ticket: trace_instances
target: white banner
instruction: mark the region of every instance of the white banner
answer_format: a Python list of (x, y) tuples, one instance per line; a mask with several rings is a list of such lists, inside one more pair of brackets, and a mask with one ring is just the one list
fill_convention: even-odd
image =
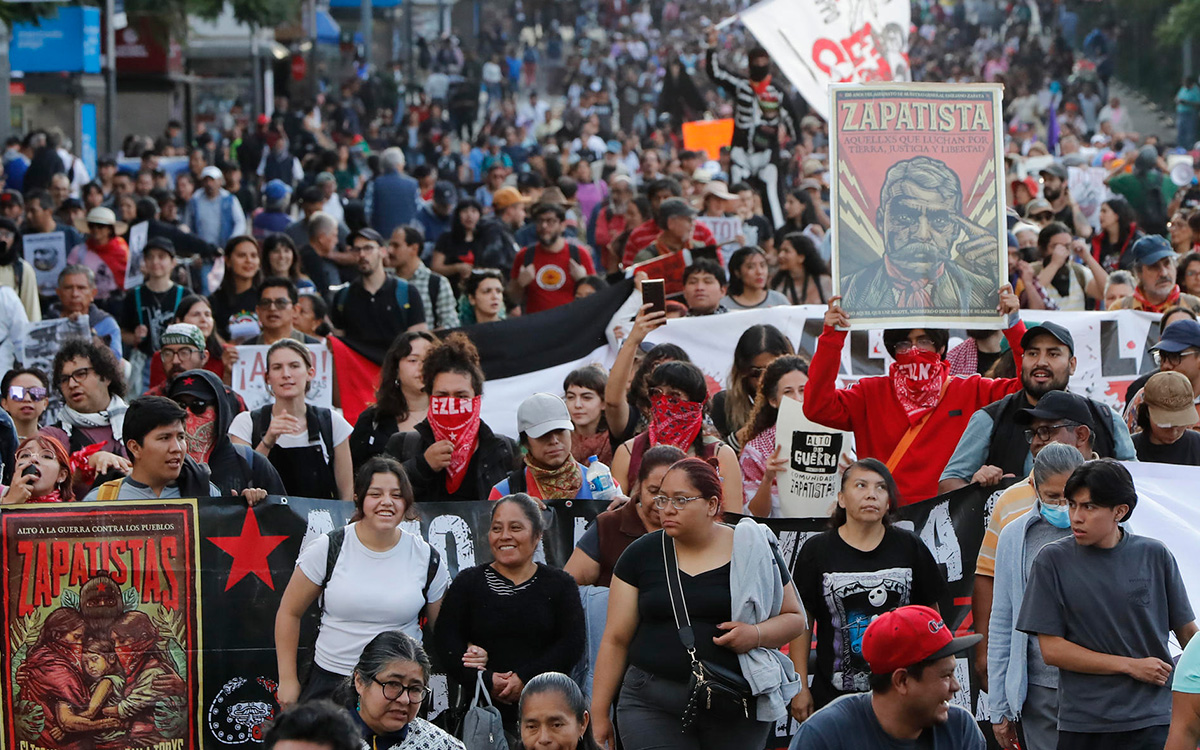
[(854, 83), (911, 80), (908, 57), (911, 10), (909, 0), (880, 0), (876, 2), (831, 2), (827, 0), (763, 0), (738, 16), (816, 113), (829, 120), (829, 84), (834, 83)]
[[(266, 355), (270, 347), (263, 345), (240, 345), (236, 347), (238, 359), (233, 368), (231, 387), (244, 401), (248, 410), (254, 410), (274, 401), (267, 388), (266, 377), (267, 368)], [(309, 344), (308, 348), (313, 354), (316, 373), (306, 398), (307, 403), (332, 409), (333, 377), (333, 359), (328, 347), (323, 344)]]
[[(1027, 327), (1041, 321), (1052, 321), (1067, 327), (1074, 339), (1077, 368), (1070, 382), (1071, 391), (1102, 401), (1120, 410), (1124, 407), (1126, 389), (1140, 374), (1155, 369), (1149, 349), (1158, 339), (1159, 329), (1157, 314), (1128, 311), (1096, 312), (1026, 311), (1021, 313)], [(822, 329), (825, 306), (805, 305), (741, 311), (712, 316), (674, 319), (648, 336), (650, 344), (673, 343), (682, 347), (715, 387), (725, 387), (732, 363), (734, 347), (742, 333), (753, 324), (770, 324), (780, 329), (800, 352), (811, 357)], [(496, 432), (516, 436), (516, 410), (523, 399), (535, 392), (561, 393), (563, 378), (574, 368), (593, 363), (609, 370), (615, 358), (616, 349), (607, 345), (578, 360), (544, 370), (485, 382), (483, 418)], [(890, 361), (883, 346), (881, 330), (851, 331), (843, 350), (842, 383), (861, 377), (886, 374)], [(619, 313), (609, 325), (631, 329), (630, 314)], [(951, 348), (962, 341), (966, 332), (952, 329)]]

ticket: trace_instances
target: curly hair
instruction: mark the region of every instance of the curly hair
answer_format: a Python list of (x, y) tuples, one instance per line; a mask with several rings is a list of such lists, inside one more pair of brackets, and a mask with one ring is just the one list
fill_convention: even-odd
[(427, 354), (422, 369), (425, 392), (432, 395), (435, 378), (444, 373), (460, 373), (470, 378), (473, 390), (476, 396), (481, 395), (485, 378), (480, 362), (478, 350), (469, 337), (465, 333), (457, 332), (451, 334), (430, 349)]
[(87, 339), (69, 339), (62, 344), (53, 361), (53, 383), (59, 385), (65, 364), (73, 359), (80, 358), (88, 360), (98, 377), (109, 380), (108, 391), (112, 397), (125, 397), (126, 388), (121, 367), (111, 349)]

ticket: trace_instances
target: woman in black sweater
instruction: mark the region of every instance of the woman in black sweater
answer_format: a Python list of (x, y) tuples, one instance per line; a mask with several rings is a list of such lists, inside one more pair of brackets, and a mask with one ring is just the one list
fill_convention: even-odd
[(536, 502), (523, 492), (502, 498), (494, 505), (488, 539), (494, 561), (459, 572), (443, 599), (435, 636), (440, 659), (446, 670), (470, 694), (480, 671), (483, 679), (501, 713), (507, 733), (518, 733), (518, 705), (525, 683), (541, 673), (555, 671), (570, 674), (583, 655), (585, 644), (585, 620), (577, 586), (570, 574), (532, 561), (544, 528), (543, 518)]

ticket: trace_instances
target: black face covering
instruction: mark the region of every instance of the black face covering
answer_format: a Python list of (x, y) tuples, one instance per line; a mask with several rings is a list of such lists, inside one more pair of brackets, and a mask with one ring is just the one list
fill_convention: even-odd
[(749, 64), (749, 78), (754, 81), (760, 81), (767, 77), (770, 72), (770, 63), (761, 65)]

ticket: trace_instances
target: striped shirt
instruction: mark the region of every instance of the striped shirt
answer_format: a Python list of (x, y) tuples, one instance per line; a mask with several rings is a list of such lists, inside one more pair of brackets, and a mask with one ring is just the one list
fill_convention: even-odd
[(754, 85), (749, 79), (729, 72), (720, 65), (714, 48), (706, 49), (706, 63), (709, 74), (713, 81), (734, 99), (733, 121), (735, 129), (731, 145), (756, 151), (771, 150), (778, 151), (778, 131), (781, 126), (792, 137), (797, 133), (785, 92), (773, 83), (768, 83), (761, 92), (756, 92)]
[[(421, 298), (430, 330), (457, 328), (460, 324), (455, 298), (449, 280), (442, 276), (435, 274), (419, 260), (418, 266), (411, 276), (406, 278), (411, 290), (415, 289)], [(432, 303), (430, 295), (431, 281), (436, 276), (435, 283), (439, 285), (436, 308)]]

